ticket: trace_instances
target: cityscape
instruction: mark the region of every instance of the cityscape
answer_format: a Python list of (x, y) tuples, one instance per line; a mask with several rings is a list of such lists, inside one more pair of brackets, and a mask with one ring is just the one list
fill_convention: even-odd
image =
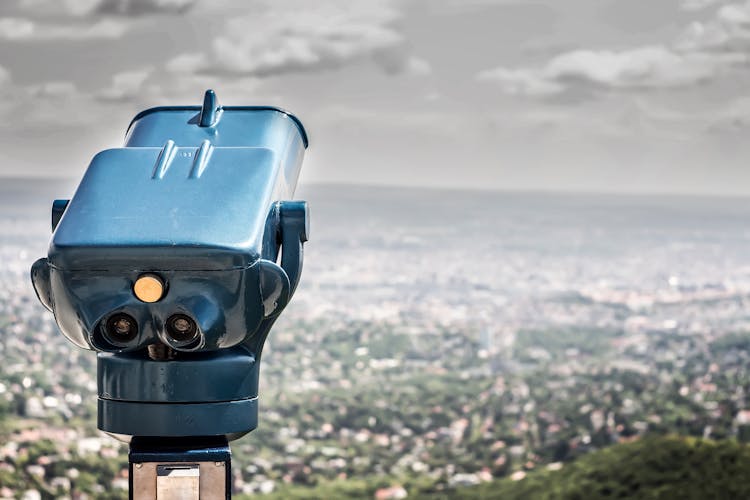
[[(321, 185), (302, 188), (298, 197), (309, 200), (313, 218), (301, 286), (269, 337), (261, 369), (259, 427), (233, 444), (233, 490), (236, 497), (291, 498), (343, 497), (388, 499), (454, 491), (500, 480), (520, 481), (540, 470), (560, 470), (592, 451), (654, 435), (678, 435), (717, 440), (750, 440), (750, 312), (750, 235), (745, 222), (750, 211), (740, 198), (629, 196), (379, 188)], [(0, 498), (127, 498), (127, 445), (96, 430), (96, 355), (69, 344), (57, 330), (52, 316), (39, 304), (27, 277), (31, 262), (45, 254), (49, 236), (48, 206), (53, 198), (71, 196), (60, 184), (14, 180), (0, 184), (0, 419)]]

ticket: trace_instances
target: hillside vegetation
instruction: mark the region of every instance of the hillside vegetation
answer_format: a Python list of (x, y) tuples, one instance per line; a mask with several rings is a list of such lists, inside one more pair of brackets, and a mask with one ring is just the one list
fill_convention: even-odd
[(674, 499), (750, 498), (750, 447), (733, 441), (713, 441), (680, 437), (651, 437), (634, 442), (616, 445), (584, 456), (556, 471), (544, 470), (531, 473), (519, 481), (504, 479), (474, 487), (445, 492), (424, 493), (416, 498), (429, 499), (604, 499), (619, 498)]
[[(652, 436), (633, 442), (615, 445), (585, 455), (557, 470), (542, 469), (528, 473), (524, 479), (514, 481), (508, 478), (485, 483), (478, 486), (436, 491), (429, 481), (406, 480), (402, 483), (410, 499), (429, 500), (522, 500), (532, 499), (537, 500), (558, 499), (579, 500), (626, 498), (643, 499), (729, 499), (750, 498), (750, 446), (730, 440), (715, 441), (675, 436)], [(392, 484), (394, 478), (380, 477), (359, 477), (346, 480), (324, 481), (312, 489), (290, 485), (262, 498), (296, 498), (303, 499), (348, 498), (373, 498), (377, 490)]]

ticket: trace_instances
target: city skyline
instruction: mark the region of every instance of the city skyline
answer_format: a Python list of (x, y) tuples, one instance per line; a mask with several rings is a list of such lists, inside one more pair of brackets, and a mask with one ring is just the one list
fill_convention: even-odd
[(716, 0), (615, 1), (583, 0), (524, 2), (519, 0), (407, 1), (244, 2), (183, 0), (11, 0), (0, 5), (0, 88), (6, 98), (0, 102), (0, 146), (5, 152), (0, 177), (78, 178), (96, 151), (119, 146), (130, 118), (142, 108), (167, 104), (199, 104), (204, 88), (215, 88), (222, 104), (274, 104), (290, 110), (302, 119), (312, 137), (307, 166), (300, 183), (352, 183), (477, 189), (733, 195), (750, 195), (750, 173), (743, 167), (750, 150), (744, 137), (750, 123), (750, 100), (743, 91), (749, 82), (750, 3)]

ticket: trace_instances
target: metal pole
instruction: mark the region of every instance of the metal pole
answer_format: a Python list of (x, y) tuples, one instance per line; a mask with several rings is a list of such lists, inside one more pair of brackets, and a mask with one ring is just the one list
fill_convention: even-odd
[(225, 437), (181, 438), (134, 437), (130, 444), (129, 458), (130, 500), (231, 500), (231, 452)]

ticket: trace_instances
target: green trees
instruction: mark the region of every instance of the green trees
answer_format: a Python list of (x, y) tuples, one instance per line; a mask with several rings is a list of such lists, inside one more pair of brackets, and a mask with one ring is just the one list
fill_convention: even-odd
[(521, 481), (500, 480), (475, 487), (443, 492), (425, 492), (416, 497), (424, 499), (561, 499), (603, 499), (626, 498), (665, 499), (750, 498), (750, 484), (747, 480), (747, 472), (750, 468), (750, 447), (733, 441), (712, 441), (690, 438), (670, 436), (666, 437), (651, 437), (630, 443), (617, 445), (586, 455), (556, 471), (547, 470), (530, 473)]

